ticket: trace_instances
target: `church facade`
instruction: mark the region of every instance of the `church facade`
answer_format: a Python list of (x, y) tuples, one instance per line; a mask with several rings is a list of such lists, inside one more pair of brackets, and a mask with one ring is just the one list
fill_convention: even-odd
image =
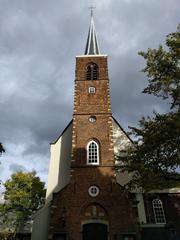
[[(160, 194), (155, 192), (148, 197), (144, 197), (141, 192), (125, 192), (123, 187), (128, 181), (130, 177), (127, 172), (121, 173), (116, 171), (115, 155), (119, 152), (123, 153), (134, 144), (113, 116), (111, 111), (109, 81), (108, 70), (108, 56), (100, 54), (94, 23), (92, 15), (85, 52), (85, 54), (76, 57), (76, 64), (74, 94), (74, 105), (73, 118), (59, 138), (51, 144), (51, 154), (46, 201), (46, 205), (35, 214), (32, 235), (32, 240), (44, 240), (48, 239), (65, 240), (120, 240), (155, 239), (159, 240), (164, 239), (163, 236), (167, 236), (165, 227), (167, 222), (167, 215), (163, 204), (172, 196), (175, 201), (169, 202), (174, 210), (176, 201), (176, 207), (180, 209), (180, 204), (178, 200), (178, 189), (163, 191)], [(175, 229), (173, 233), (177, 235), (178, 231), (176, 225), (179, 220), (179, 214), (174, 214), (171, 218)], [(153, 239), (151, 233), (156, 235)], [(167, 209), (171, 206), (166, 204)]]

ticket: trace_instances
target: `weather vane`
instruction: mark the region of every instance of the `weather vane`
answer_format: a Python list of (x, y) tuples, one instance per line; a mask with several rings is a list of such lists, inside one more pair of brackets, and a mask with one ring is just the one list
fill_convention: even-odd
[(91, 11), (91, 16), (93, 16), (93, 12), (96, 7), (92, 6), (89, 7), (89, 8)]

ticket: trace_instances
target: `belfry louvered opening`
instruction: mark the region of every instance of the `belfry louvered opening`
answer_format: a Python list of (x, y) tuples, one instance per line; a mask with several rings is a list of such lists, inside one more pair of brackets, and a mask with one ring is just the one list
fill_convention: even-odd
[(99, 75), (98, 71), (98, 67), (95, 63), (91, 63), (87, 65), (86, 72), (86, 79), (89, 80), (97, 80), (99, 76), (97, 75)]

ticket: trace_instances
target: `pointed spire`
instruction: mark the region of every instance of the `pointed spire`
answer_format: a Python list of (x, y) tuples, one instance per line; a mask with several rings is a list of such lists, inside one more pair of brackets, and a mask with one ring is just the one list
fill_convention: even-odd
[(93, 14), (93, 8), (95, 7), (90, 7), (91, 11), (91, 19), (88, 35), (85, 51), (85, 55), (99, 55), (100, 53), (97, 37), (94, 23)]

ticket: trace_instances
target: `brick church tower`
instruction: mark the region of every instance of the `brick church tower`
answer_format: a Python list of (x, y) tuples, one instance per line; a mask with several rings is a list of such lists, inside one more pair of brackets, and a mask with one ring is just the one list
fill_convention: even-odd
[(137, 239), (138, 228), (137, 219), (137, 209), (134, 205), (135, 200), (134, 195), (123, 191), (121, 181), (125, 181), (126, 176), (117, 175), (115, 168), (115, 153), (120, 150), (124, 151), (126, 147), (133, 143), (112, 116), (110, 101), (110, 96), (107, 55), (100, 54), (96, 33), (94, 25), (93, 15), (91, 13), (91, 20), (85, 52), (85, 54), (76, 57), (75, 85), (74, 92), (74, 106), (73, 119), (66, 128), (57, 140), (51, 144), (51, 155), (49, 172), (46, 204), (44, 208), (38, 212), (34, 222), (34, 228), (32, 236), (33, 240), (43, 240), (47, 239), (66, 240), (116, 240), (120, 239), (133, 240)]

